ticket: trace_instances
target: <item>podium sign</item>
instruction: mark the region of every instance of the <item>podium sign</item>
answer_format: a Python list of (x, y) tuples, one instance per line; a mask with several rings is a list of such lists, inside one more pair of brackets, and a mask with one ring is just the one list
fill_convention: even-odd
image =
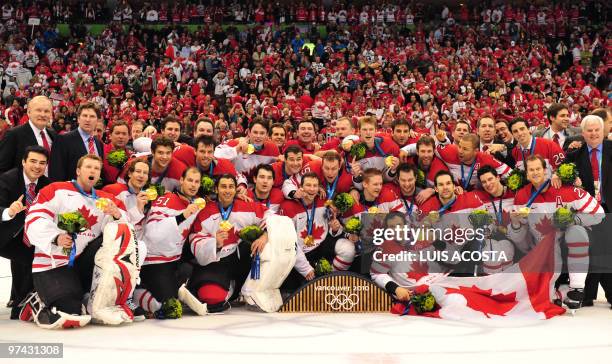
[(349, 272), (336, 272), (314, 279), (303, 286), (287, 299), (279, 312), (296, 313), (316, 312), (341, 313), (356, 313), (389, 312), (392, 304), (391, 296), (371, 281), (359, 275)]

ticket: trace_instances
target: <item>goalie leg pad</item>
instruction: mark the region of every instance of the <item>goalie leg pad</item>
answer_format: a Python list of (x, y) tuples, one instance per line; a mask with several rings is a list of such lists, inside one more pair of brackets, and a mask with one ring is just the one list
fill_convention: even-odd
[(264, 248), (260, 255), (260, 278), (255, 280), (248, 277), (242, 288), (241, 292), (248, 305), (255, 305), (265, 312), (276, 312), (282, 306), (282, 299), (279, 289), (281, 285), (287, 277), (295, 264), (297, 253), (296, 248), (297, 236), (292, 220), (284, 216), (271, 215), (266, 221), (268, 236), (268, 242)]
[(334, 271), (345, 271), (349, 269), (354, 259), (356, 252), (355, 248), (355, 244), (347, 239), (341, 238), (336, 242), (335, 247), (335, 256), (332, 264)]
[(138, 250), (134, 238), (133, 229), (127, 223), (110, 223), (105, 226), (103, 242), (95, 257), (95, 265), (92, 282), (91, 293), (88, 303), (88, 310), (95, 322), (110, 325), (118, 325), (124, 322), (133, 322), (133, 313), (126, 304), (127, 299), (131, 296), (138, 274)]
[(589, 265), (589, 239), (588, 234), (585, 228), (581, 226), (574, 225), (567, 228), (565, 235), (565, 239), (568, 250), (567, 257), (567, 264), (571, 288), (584, 288), (584, 287)]

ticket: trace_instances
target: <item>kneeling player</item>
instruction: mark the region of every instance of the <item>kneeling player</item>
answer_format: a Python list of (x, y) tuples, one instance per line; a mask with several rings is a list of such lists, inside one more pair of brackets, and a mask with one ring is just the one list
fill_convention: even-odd
[[(316, 276), (313, 266), (320, 258), (325, 258), (332, 262), (333, 269), (340, 271), (348, 270), (355, 257), (355, 244), (346, 238), (339, 238), (343, 231), (342, 225), (335, 215), (325, 205), (326, 199), (319, 198), (320, 181), (315, 173), (309, 172), (302, 175), (301, 188), (304, 192), (301, 200), (284, 200), (278, 213), (292, 219), (298, 234), (298, 252), (295, 270), (307, 280), (311, 280)], [(296, 288), (304, 280), (293, 271), (284, 286), (289, 289)]]
[(234, 176), (226, 174), (219, 177), (216, 184), (218, 199), (217, 203), (210, 203), (199, 213), (190, 236), (190, 244), (191, 250), (198, 263), (194, 269), (188, 284), (189, 291), (201, 301), (206, 304), (209, 312), (219, 312), (229, 308), (229, 301), (236, 297), (248, 275), (251, 264), (251, 257), (260, 252), (268, 242), (267, 232), (254, 241), (250, 246), (240, 240), (239, 233), (241, 229), (251, 225), (260, 226), (269, 212), (265, 205), (258, 203), (249, 203), (236, 198), (237, 194), (237, 182)]
[[(99, 257), (96, 255), (102, 244), (101, 236), (108, 224), (118, 220), (122, 223), (115, 232), (117, 238), (108, 236), (110, 240), (120, 240), (124, 250), (134, 250), (130, 229), (125, 224), (125, 206), (108, 193), (95, 190), (93, 186), (99, 181), (103, 161), (96, 155), (84, 155), (77, 163), (76, 180), (52, 183), (41, 190), (35, 203), (31, 206), (25, 222), (25, 235), (28, 242), (36, 247), (32, 267), (35, 292), (29, 296), (21, 313), (21, 320), (33, 319), (40, 327), (51, 329), (59, 328), (78, 327), (88, 324), (92, 317), (86, 314), (83, 302), (94, 281), (94, 288), (99, 287), (96, 283), (105, 272), (96, 267), (96, 279), (93, 279), (94, 271), (94, 259), (97, 267)], [(115, 292), (117, 305), (124, 305), (135, 278), (135, 256), (121, 256), (121, 274), (114, 280), (117, 285)], [(79, 212), (87, 222), (87, 229), (71, 235), (57, 226), (61, 214)], [(131, 321), (131, 313), (127, 307), (122, 307), (125, 311), (112, 313), (109, 322), (99, 320), (104, 323), (115, 324)], [(112, 270), (116, 267), (107, 266), (100, 268)], [(92, 290), (92, 296), (101, 294)], [(108, 298), (107, 292), (103, 295)]]

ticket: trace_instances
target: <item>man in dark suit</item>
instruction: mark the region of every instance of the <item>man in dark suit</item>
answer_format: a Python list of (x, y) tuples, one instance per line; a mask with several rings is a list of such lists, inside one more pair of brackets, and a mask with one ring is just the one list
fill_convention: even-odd
[(8, 130), (4, 138), (0, 142), (0, 173), (4, 172), (17, 167), (21, 167), (22, 158), (26, 147), (33, 145), (38, 145), (45, 148), (50, 152), (56, 133), (51, 129), (46, 126), (50, 124), (52, 117), (52, 103), (46, 96), (36, 96), (30, 100), (27, 106), (27, 112), (29, 119), (28, 123), (13, 128)]
[(76, 178), (76, 169), (78, 160), (84, 155), (88, 154), (92, 154), (103, 157), (103, 144), (95, 135), (96, 124), (101, 117), (101, 113), (96, 104), (91, 102), (80, 104), (77, 110), (78, 128), (68, 133), (58, 136), (52, 147), (49, 170), (49, 176), (52, 181), (67, 181)]
[(534, 136), (543, 138), (555, 141), (564, 151), (575, 148), (580, 146), (582, 141), (581, 132), (580, 128), (573, 127), (569, 127), (569, 110), (566, 105), (558, 103), (552, 103), (548, 109), (547, 114), (547, 118), (549, 123), (548, 127), (538, 130), (533, 133)]
[(27, 209), (34, 200), (39, 190), (50, 183), (49, 179), (44, 176), (49, 156), (48, 151), (40, 146), (28, 146), (24, 152), (21, 166), (10, 170), (0, 175), (0, 227), (2, 232), (0, 236), (0, 256), (11, 260), (12, 283), (11, 300), (13, 301), (11, 315), (11, 319), (17, 319), (18, 305), (33, 288), (32, 279), (32, 270), (33, 248), (25, 244), (23, 240), (23, 227)]
[(496, 135), (496, 121), (490, 116), (482, 116), (477, 123), (477, 133), (479, 137), (480, 143), (479, 149), (483, 152), (491, 154), (496, 159), (506, 164), (512, 168), (515, 166), (515, 162), (511, 152), (513, 145), (507, 145), (504, 141), (497, 138)]
[[(585, 143), (578, 149), (567, 154), (566, 160), (576, 164), (583, 188), (593, 196), (597, 198), (607, 214), (612, 206), (612, 141), (604, 140), (604, 121), (597, 115), (588, 115), (582, 120), (581, 127)], [(612, 249), (610, 239), (612, 232), (612, 227), (608, 227), (612, 222), (607, 215), (603, 222), (593, 228), (593, 233), (591, 238), (589, 275), (587, 277), (584, 291), (585, 295), (583, 305), (590, 306), (597, 295), (598, 283), (602, 285), (608, 302), (612, 304)]]

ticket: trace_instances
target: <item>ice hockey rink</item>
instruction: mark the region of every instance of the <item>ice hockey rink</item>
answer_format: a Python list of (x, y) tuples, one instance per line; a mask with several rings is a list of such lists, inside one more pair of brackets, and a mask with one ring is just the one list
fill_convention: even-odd
[(390, 314), (260, 314), (236, 307), (226, 314), (201, 317), (187, 315), (177, 320), (151, 320), (120, 327), (107, 327), (92, 325), (84, 328), (59, 331), (49, 331), (37, 328), (35, 324), (9, 320), (9, 310), (6, 306), (10, 291), (10, 271), (7, 259), (0, 259), (0, 342), (23, 343), (28, 342), (63, 343), (63, 359), (0, 359), (0, 363), (16, 362), (133, 363), (185, 363), (198, 360), (234, 363), (399, 363), (425, 359), (429, 362), (476, 363), (582, 363), (612, 363), (612, 311), (601, 296), (595, 307), (583, 308), (573, 317), (569, 314), (546, 321), (486, 320), (463, 322), (415, 317), (400, 317)]

